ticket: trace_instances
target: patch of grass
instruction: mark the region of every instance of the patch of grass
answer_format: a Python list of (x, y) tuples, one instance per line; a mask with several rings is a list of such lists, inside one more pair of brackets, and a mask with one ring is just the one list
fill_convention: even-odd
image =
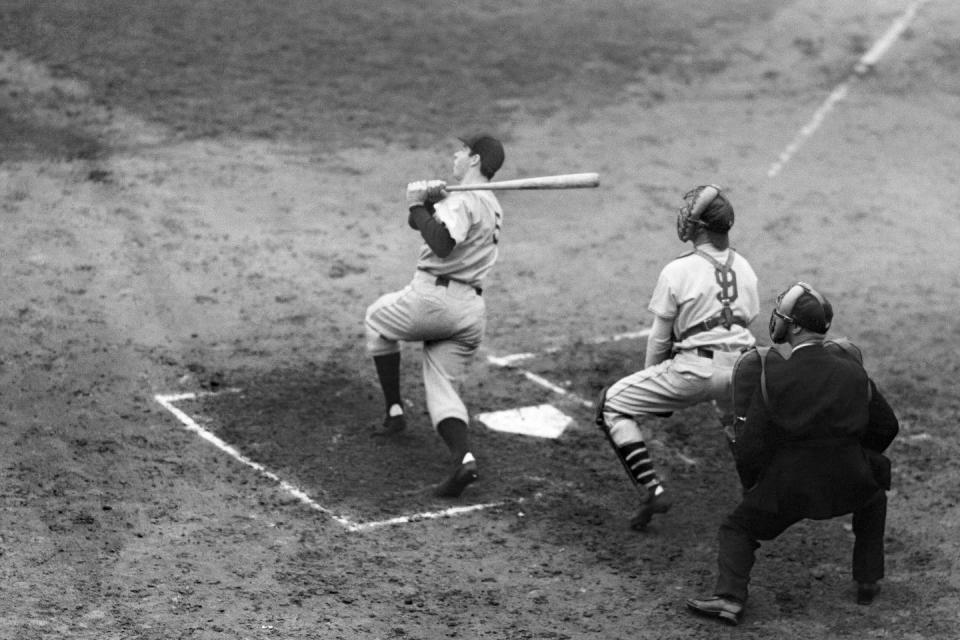
[(73, 160), (78, 159), (93, 159), (101, 156), (104, 150), (99, 140), (85, 134), (66, 128), (42, 125), (13, 117), (0, 108), (0, 162), (39, 157)]
[(89, 82), (96, 100), (129, 109), (186, 137), (233, 135), (280, 138), (332, 146), (382, 140), (419, 145), (467, 127), (505, 129), (519, 109), (545, 116), (559, 106), (585, 109), (621, 98), (620, 88), (641, 76), (669, 75), (684, 83), (717, 69), (708, 45), (722, 40), (723, 35), (761, 18), (768, 11), (759, 0), (729, 2), (728, 19), (709, 24), (710, 42), (696, 42), (698, 6), (691, 0), (673, 3), (608, 1), (543, 3), (533, 0), (465, 4), (428, 0), (397, 3), (357, 0), (350, 2), (287, 0), (265, 3), (254, 0), (173, 0), (161, 3), (131, 3), (124, 0), (18, 0), (0, 10), (0, 36), (5, 44), (63, 74)]

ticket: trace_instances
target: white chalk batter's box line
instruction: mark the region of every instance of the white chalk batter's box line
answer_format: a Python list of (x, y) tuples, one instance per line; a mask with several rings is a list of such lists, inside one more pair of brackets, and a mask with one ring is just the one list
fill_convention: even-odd
[(401, 524), (423, 520), (450, 517), (506, 504), (506, 502), (488, 503), (448, 508), (443, 510), (405, 515), (378, 521), (358, 522), (351, 518), (339, 515), (311, 498), (305, 490), (280, 477), (262, 464), (241, 453), (238, 449), (202, 426), (190, 415), (175, 405), (179, 402), (188, 401), (225, 393), (239, 393), (240, 389), (230, 389), (223, 392), (212, 393), (208, 392), (172, 394), (155, 394), (155, 400), (176, 417), (188, 431), (192, 432), (238, 461), (254, 470), (264, 477), (279, 485), (282, 490), (313, 510), (322, 513), (352, 532), (359, 532), (386, 526)]
[[(186, 429), (276, 484), (284, 491), (312, 510), (322, 513), (352, 532), (360, 532), (387, 526), (404, 524), (424, 520), (445, 518), (511, 504), (520, 504), (524, 502), (523, 498), (489, 503), (452, 507), (445, 509), (398, 516), (384, 520), (360, 522), (334, 512), (316, 501), (303, 489), (282, 478), (262, 464), (246, 456), (235, 447), (199, 424), (195, 418), (178, 407), (177, 403), (225, 393), (239, 393), (240, 389), (229, 389), (219, 392), (190, 392), (174, 394), (158, 394), (154, 396), (155, 400), (181, 422)], [(577, 397), (562, 387), (528, 371), (516, 368), (515, 363), (537, 357), (535, 353), (523, 353), (500, 357), (488, 356), (488, 362), (502, 368), (516, 369), (531, 381), (560, 395), (570, 397), (584, 406), (592, 407), (593, 403)], [(602, 344), (608, 342), (645, 337), (650, 332), (644, 331), (620, 334), (607, 338), (599, 338), (587, 341), (591, 344)], [(545, 353), (555, 352), (559, 349), (547, 349)]]

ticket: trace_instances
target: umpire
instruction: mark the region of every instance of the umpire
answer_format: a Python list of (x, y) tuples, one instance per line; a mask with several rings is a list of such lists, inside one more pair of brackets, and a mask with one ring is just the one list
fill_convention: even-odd
[(772, 342), (789, 344), (792, 350), (786, 360), (770, 351), (764, 365), (765, 375), (753, 397), (734, 450), (746, 489), (740, 504), (725, 518), (719, 530), (718, 575), (713, 597), (686, 601), (692, 611), (737, 625), (748, 595), (748, 581), (760, 540), (771, 540), (802, 519), (822, 520), (852, 513), (854, 542), (852, 568), (859, 604), (870, 604), (879, 590), (877, 582), (884, 576), (884, 537), (887, 503), (885, 490), (890, 488), (890, 462), (882, 454), (900, 430), (896, 416), (856, 358), (827, 348), (824, 343), (833, 315), (832, 306), (822, 295), (805, 283), (796, 283), (779, 296), (769, 324)]

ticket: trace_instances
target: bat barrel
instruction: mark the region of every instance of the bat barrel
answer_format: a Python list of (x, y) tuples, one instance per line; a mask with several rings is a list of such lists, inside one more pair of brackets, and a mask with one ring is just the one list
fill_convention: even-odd
[(446, 187), (447, 191), (486, 190), (516, 190), (594, 188), (599, 186), (599, 173), (589, 173), (565, 174), (545, 176), (463, 185), (450, 185)]

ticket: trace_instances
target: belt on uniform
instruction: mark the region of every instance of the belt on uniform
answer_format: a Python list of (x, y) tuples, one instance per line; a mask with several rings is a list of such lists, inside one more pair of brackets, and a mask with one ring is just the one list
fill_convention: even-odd
[(480, 287), (474, 286), (467, 283), (459, 280), (453, 279), (443, 276), (437, 276), (435, 282), (435, 286), (448, 287), (451, 282), (455, 282), (469, 286), (471, 286), (477, 294), (482, 296), (483, 289)]
[[(704, 348), (705, 347), (697, 347), (695, 348), (687, 349), (681, 351), (688, 351), (696, 353), (700, 357), (710, 359), (714, 359), (717, 350)], [(721, 352), (740, 354), (748, 350), (745, 346), (737, 351), (731, 352), (721, 350)], [(682, 350), (674, 351), (675, 354)]]
[(713, 359), (714, 357), (715, 351), (713, 350), (701, 347), (696, 347), (696, 348), (673, 350), (673, 355), (676, 355), (677, 353), (686, 352), (695, 353), (697, 356), (709, 359)]

